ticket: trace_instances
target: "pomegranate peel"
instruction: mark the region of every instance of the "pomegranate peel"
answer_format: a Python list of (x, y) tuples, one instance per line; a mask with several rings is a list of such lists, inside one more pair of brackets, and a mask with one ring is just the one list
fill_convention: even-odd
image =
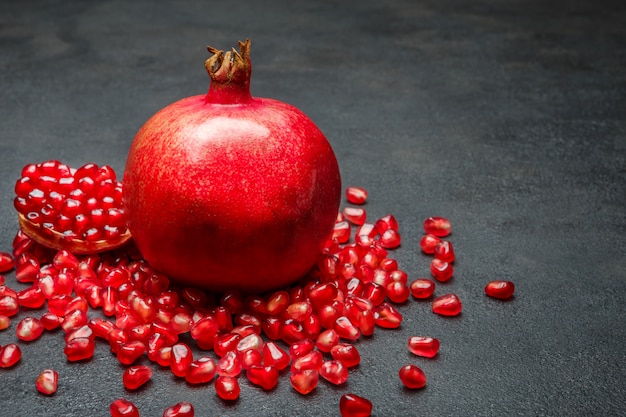
[(18, 220), (21, 230), (30, 238), (36, 242), (48, 248), (60, 250), (64, 249), (78, 255), (84, 255), (108, 251), (119, 248), (128, 243), (131, 238), (130, 232), (128, 231), (114, 238), (107, 240), (97, 240), (92, 242), (80, 239), (69, 238), (63, 234), (46, 227), (32, 223), (22, 214), (18, 212)]

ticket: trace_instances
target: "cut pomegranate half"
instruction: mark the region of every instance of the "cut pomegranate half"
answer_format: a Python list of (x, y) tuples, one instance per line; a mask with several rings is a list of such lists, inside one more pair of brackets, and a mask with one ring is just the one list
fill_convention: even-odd
[(14, 205), (18, 213), (19, 224), (24, 233), (38, 243), (53, 249), (66, 249), (75, 254), (88, 254), (110, 250), (124, 245), (132, 237), (126, 226), (126, 218), (122, 198), (122, 184), (117, 179), (114, 170), (107, 165), (99, 166), (93, 163), (88, 163), (77, 169), (71, 168), (67, 165), (55, 160), (27, 165), (22, 169), (21, 177), (16, 183)]

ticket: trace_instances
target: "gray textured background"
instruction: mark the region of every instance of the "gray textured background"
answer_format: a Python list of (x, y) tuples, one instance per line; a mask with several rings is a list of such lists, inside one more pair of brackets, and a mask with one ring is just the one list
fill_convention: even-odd
[[(62, 352), (62, 335), (56, 332), (23, 347), (23, 361), (12, 370), (0, 370), (0, 414), (4, 416), (106, 416), (111, 400), (123, 396), (135, 401), (144, 416), (160, 416), (164, 408), (179, 401), (192, 401), (199, 416), (220, 415), (291, 416), (338, 415), (338, 397), (349, 391), (372, 399), (376, 416), (551, 416), (626, 415), (625, 327), (626, 271), (626, 8), (621, 1), (458, 0), (324, 1), (22, 1), (0, 1), (0, 250), (8, 250), (18, 226), (12, 205), (13, 185), (24, 164), (56, 158), (75, 166), (91, 161), (112, 166), (121, 175), (132, 136), (154, 111), (181, 97), (203, 93), (208, 87), (205, 44), (228, 48), (244, 37), (252, 38), (253, 95), (280, 99), (303, 109), (327, 135), (338, 156), (344, 183), (364, 186), (371, 192), (367, 208), (371, 220), (391, 212), (400, 220), (403, 244), (394, 254), (411, 278), (428, 275), (428, 259), (417, 250), (424, 217), (443, 214), (453, 221), (452, 241), (457, 252), (456, 275), (449, 284), (438, 286), (437, 293), (456, 292), (465, 303), (462, 316), (448, 320), (431, 314), (429, 302), (411, 301), (400, 308), (406, 318), (400, 331), (377, 331), (375, 336), (358, 344), (364, 360), (343, 388), (323, 383), (307, 398), (295, 393), (284, 376), (274, 392), (267, 394), (243, 381), (240, 401), (227, 406), (215, 397), (212, 386), (195, 388), (174, 380), (168, 371), (157, 371), (150, 385), (137, 393), (125, 393), (120, 380), (123, 369), (101, 343), (92, 362), (69, 365)], [(412, 357), (406, 349), (406, 338), (418, 334), (434, 335), (443, 342), (439, 357), (431, 361)], [(428, 388), (415, 393), (401, 389), (396, 372), (405, 363), (417, 363), (429, 375)], [(515, 299), (504, 303), (483, 296), (483, 284), (494, 278), (511, 279), (518, 285)], [(34, 379), (45, 366), (59, 370), (61, 380), (58, 393), (49, 399), (35, 393)], [(11, 329), (0, 333), (0, 345), (14, 340), (15, 319)]]

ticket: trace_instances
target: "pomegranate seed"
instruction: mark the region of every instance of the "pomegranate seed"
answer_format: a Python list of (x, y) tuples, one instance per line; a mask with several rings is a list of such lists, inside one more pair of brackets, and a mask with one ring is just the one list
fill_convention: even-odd
[(447, 294), (436, 298), (432, 304), (432, 311), (437, 314), (447, 316), (455, 316), (461, 313), (462, 308), (462, 304), (459, 298), (454, 294)]
[(36, 285), (30, 287), (18, 292), (17, 297), (18, 304), (23, 307), (31, 308), (36, 309), (42, 307), (46, 300), (45, 295), (40, 287)]
[(502, 280), (495, 280), (487, 283), (484, 289), (485, 294), (491, 297), (504, 300), (512, 297), (514, 293), (515, 287), (514, 283), (510, 281)]
[(438, 339), (430, 337), (420, 336), (413, 336), (408, 339), (408, 348), (414, 355), (430, 358), (434, 357), (439, 352), (440, 343)]
[(292, 363), (290, 368), (291, 372), (294, 372), (307, 369), (313, 369), (317, 371), (320, 367), (323, 361), (322, 353), (316, 350), (314, 350), (304, 355), (295, 359)]
[(412, 296), (417, 299), (425, 299), (430, 298), (433, 294), (435, 290), (435, 284), (432, 280), (419, 278), (411, 282), (409, 286), (410, 291)]
[(292, 319), (284, 320), (280, 333), (281, 333), (281, 339), (290, 345), (296, 342), (306, 338), (305, 332), (301, 322)]
[(436, 258), (431, 261), (430, 268), (432, 274), (437, 280), (441, 282), (445, 282), (452, 278), (454, 272), (452, 264), (448, 262)]
[(63, 318), (49, 312), (48, 312), (41, 315), (40, 321), (45, 330), (51, 331), (56, 329), (60, 327), (63, 321)]
[(399, 311), (387, 303), (386, 302), (376, 307), (374, 314), (375, 322), (377, 326), (385, 328), (397, 328), (401, 325), (402, 317)]
[(194, 417), (195, 413), (194, 408), (192, 404), (187, 402), (180, 402), (172, 406), (168, 407), (164, 410), (163, 417)]
[(54, 394), (57, 390), (58, 386), (58, 373), (51, 369), (44, 369), (38, 376), (35, 384), (37, 390), (41, 393), (46, 395), (50, 395)]
[(242, 369), (240, 361), (238, 356), (235, 351), (230, 351), (223, 355), (219, 360), (216, 366), (216, 370), (219, 376), (226, 376), (235, 377), (240, 374)]
[(355, 225), (359, 226), (364, 224), (366, 220), (366, 212), (363, 208), (345, 207), (343, 211), (344, 218), (351, 223)]
[(330, 352), (332, 348), (340, 342), (340, 337), (338, 333), (333, 329), (329, 329), (320, 333), (317, 338), (315, 344), (318, 349), (323, 352)]
[(401, 381), (407, 388), (414, 389), (419, 389), (425, 387), (426, 383), (426, 376), (422, 370), (418, 367), (412, 364), (410, 364), (402, 367), (399, 371), (399, 377)]
[(290, 299), (288, 291), (277, 291), (268, 296), (265, 305), (266, 313), (272, 315), (276, 315), (280, 313), (285, 310), (290, 303)]
[(147, 350), (146, 345), (142, 342), (135, 340), (129, 340), (131, 341), (120, 343), (117, 347), (116, 354), (119, 362), (125, 365), (130, 365), (142, 356)]
[(401, 304), (408, 300), (410, 295), (410, 291), (406, 284), (398, 281), (393, 281), (386, 285), (386, 290), (387, 296), (391, 301), (397, 304)]
[(331, 239), (336, 239), (340, 243), (345, 243), (349, 241), (351, 233), (351, 224), (347, 221), (340, 221), (342, 222), (335, 223)]
[(132, 366), (127, 369), (123, 374), (122, 378), (125, 388), (129, 390), (135, 390), (137, 389), (149, 381), (152, 377), (153, 372), (151, 368), (147, 366)]
[(170, 368), (173, 374), (179, 377), (185, 377), (187, 370), (193, 361), (193, 354), (189, 346), (184, 343), (178, 343), (172, 346), (171, 351)]
[(274, 342), (271, 341), (264, 344), (262, 356), (263, 356), (263, 364), (274, 366), (278, 371), (285, 369), (290, 363), (291, 359), (287, 353)]
[(246, 376), (248, 380), (254, 384), (259, 386), (268, 391), (273, 389), (278, 383), (279, 373), (277, 369), (271, 365), (269, 366), (255, 365), (246, 371)]
[(29, 342), (35, 340), (41, 336), (44, 330), (44, 328), (40, 320), (32, 317), (26, 317), (19, 322), (16, 329), (16, 336), (21, 340)]
[(220, 376), (214, 381), (214, 386), (216, 393), (221, 400), (231, 401), (235, 400), (239, 397), (240, 393), (240, 387), (238, 382), (236, 378), (227, 376)]
[(87, 315), (84, 311), (76, 309), (77, 310), (72, 310), (64, 315), (64, 319), (61, 326), (64, 331), (68, 332), (73, 329), (80, 327), (88, 323), (89, 320)]
[(9, 327), (10, 325), (10, 319), (8, 316), (4, 315), (0, 315), (0, 331), (5, 329)]
[(399, 229), (399, 225), (395, 216), (390, 214), (385, 216), (378, 219), (375, 223), (375, 228), (377, 229), (378, 233), (382, 235), (385, 231), (389, 230), (393, 230), (398, 231)]
[(224, 356), (227, 352), (235, 350), (235, 349), (239, 342), (242, 338), (242, 336), (236, 333), (227, 333), (217, 338), (214, 344), (214, 349), (215, 353), (219, 356)]
[(347, 343), (340, 343), (332, 347), (330, 352), (333, 359), (337, 360), (343, 363), (347, 368), (353, 367), (359, 365), (361, 360), (359, 352), (355, 346)]
[(19, 305), (16, 297), (13, 297), (9, 295), (0, 296), (0, 314), (9, 317), (16, 315), (19, 311)]
[(65, 343), (64, 352), (66, 356), (68, 361), (74, 362), (88, 359), (92, 358), (95, 351), (95, 344), (94, 340), (90, 338), (83, 337), (81, 338), (75, 338)]
[(0, 273), (2, 273), (10, 271), (14, 268), (15, 264), (13, 258), (10, 253), (4, 252), (0, 252)]
[(210, 382), (214, 377), (216, 373), (216, 368), (214, 360), (210, 357), (201, 357), (191, 363), (188, 368), (186, 372), (185, 379), (189, 384), (202, 384)]
[(290, 356), (295, 359), (299, 358), (306, 355), (314, 350), (316, 344), (312, 340), (308, 339), (304, 339), (294, 343), (290, 345), (289, 350)]
[(359, 328), (353, 325), (347, 317), (341, 316), (335, 321), (334, 329), (340, 338), (355, 341), (353, 340), (358, 340), (361, 334)]
[(311, 392), (317, 387), (319, 379), (319, 374), (318, 370), (312, 369), (303, 369), (305, 370), (293, 371), (290, 375), (290, 381), (293, 388), (299, 393), (303, 395), (307, 395)]
[[(29, 258), (27, 262), (19, 263), (16, 265), (16, 269), (15, 276), (17, 281), (23, 283), (32, 282), (36, 281), (40, 268), (39, 262), (33, 258)], [(25, 253), (21, 256), (26, 255)]]
[(311, 304), (307, 301), (298, 301), (300, 302), (295, 302), (289, 305), (286, 312), (289, 318), (302, 322), (306, 318), (312, 314), (313, 309)]
[(432, 234), (426, 234), (421, 237), (419, 245), (423, 253), (428, 254), (435, 254), (436, 246), (441, 242), (440, 238)]
[(347, 201), (352, 204), (363, 204), (366, 202), (368, 195), (367, 191), (364, 188), (356, 186), (347, 187), (345, 192)]
[(115, 399), (110, 405), (110, 411), (111, 417), (139, 417), (140, 415), (138, 410), (136, 406), (131, 402), (127, 400), (123, 399)]
[(239, 353), (239, 360), (241, 364), (241, 368), (244, 370), (247, 370), (256, 365), (261, 365), (263, 362), (263, 357), (260, 351), (252, 349), (247, 350)]
[(435, 216), (433, 216), (426, 218), (423, 224), (425, 233), (433, 235), (437, 237), (443, 237), (448, 236), (451, 232), (451, 223), (447, 218)]
[(388, 229), (381, 234), (379, 241), (380, 245), (384, 248), (389, 249), (394, 249), (400, 246), (401, 242), (401, 237), (398, 231), (392, 229)]
[(157, 350), (153, 355), (154, 361), (155, 361), (161, 366), (166, 367), (170, 366), (172, 355), (172, 347), (170, 346), (166, 346)]
[(331, 383), (335, 385), (340, 385), (346, 382), (349, 374), (348, 369), (341, 361), (335, 360), (331, 360), (323, 362), (318, 374)]
[(452, 243), (448, 241), (442, 241), (435, 247), (434, 257), (443, 261), (452, 263), (455, 259), (455, 255)]
[(371, 401), (363, 397), (353, 394), (344, 394), (340, 399), (339, 409), (340, 407), (340, 413), (342, 417), (367, 417), (371, 416), (373, 406)]
[(21, 358), (22, 354), (21, 350), (18, 345), (12, 343), (6, 345), (0, 349), (0, 368), (9, 368), (13, 366), (19, 362)]

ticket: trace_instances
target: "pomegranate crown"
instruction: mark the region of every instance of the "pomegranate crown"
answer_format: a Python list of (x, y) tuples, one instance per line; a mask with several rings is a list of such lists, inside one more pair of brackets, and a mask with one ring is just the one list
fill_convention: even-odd
[(239, 52), (234, 48), (230, 51), (225, 52), (211, 46), (207, 46), (207, 50), (213, 55), (205, 61), (205, 67), (210, 76), (212, 81), (223, 84), (245, 84), (249, 83), (251, 72), (250, 50), (251, 42), (247, 38), (245, 42), (241, 41), (238, 42), (239, 48)]

